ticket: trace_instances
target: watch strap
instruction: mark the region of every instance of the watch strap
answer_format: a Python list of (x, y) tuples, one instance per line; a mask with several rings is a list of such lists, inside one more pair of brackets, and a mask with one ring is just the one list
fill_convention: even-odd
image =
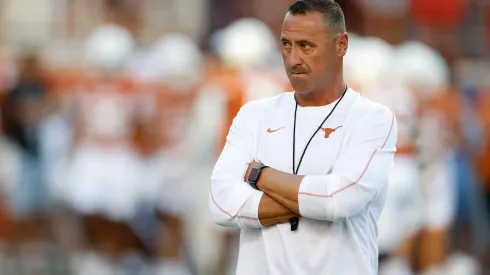
[(247, 181), (251, 187), (257, 190), (261, 190), (257, 187), (257, 185), (260, 175), (261, 171), (266, 168), (269, 168), (269, 166), (264, 165), (260, 165), (252, 168), (250, 173), (249, 173)]

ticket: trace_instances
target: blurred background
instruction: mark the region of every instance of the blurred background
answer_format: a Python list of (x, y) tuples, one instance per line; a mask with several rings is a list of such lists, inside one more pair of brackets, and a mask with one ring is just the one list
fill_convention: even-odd
[[(0, 0), (0, 275), (44, 274), (89, 274), (93, 275), (132, 274), (218, 275), (233, 274), (237, 254), (238, 230), (220, 228), (211, 222), (208, 212), (209, 178), (233, 118), (244, 103), (291, 90), (283, 69), (278, 40), (285, 12), (291, 0)], [(338, 0), (345, 13), (350, 40), (344, 68), (347, 84), (363, 94), (387, 105), (395, 112), (399, 126), (399, 136), (389, 196), (380, 221), (380, 274), (450, 274), (459, 275), (490, 274), (490, 0)]]

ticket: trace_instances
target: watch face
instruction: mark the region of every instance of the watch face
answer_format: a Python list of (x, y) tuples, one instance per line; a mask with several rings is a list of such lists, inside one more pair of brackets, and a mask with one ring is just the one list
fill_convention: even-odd
[(248, 180), (249, 181), (256, 181), (257, 179), (258, 173), (258, 169), (254, 168), (252, 168), (249, 175)]

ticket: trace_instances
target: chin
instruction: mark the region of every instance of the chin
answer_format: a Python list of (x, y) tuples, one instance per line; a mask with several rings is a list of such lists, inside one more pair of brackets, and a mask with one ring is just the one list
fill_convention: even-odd
[(292, 85), (293, 90), (298, 93), (302, 94), (306, 94), (311, 92), (311, 88), (309, 87), (307, 87), (303, 85)]
[(312, 90), (309, 81), (305, 81), (305, 79), (297, 79), (291, 78), (290, 81), (291, 85), (294, 90), (295, 91), (301, 93), (307, 93), (311, 91)]

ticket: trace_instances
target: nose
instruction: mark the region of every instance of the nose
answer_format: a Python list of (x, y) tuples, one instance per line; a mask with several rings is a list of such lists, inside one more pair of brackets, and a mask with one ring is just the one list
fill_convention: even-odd
[(301, 56), (299, 52), (293, 47), (290, 52), (286, 54), (285, 59), (286, 57), (286, 61), (289, 67), (293, 67), (298, 66), (303, 64), (303, 61)]

